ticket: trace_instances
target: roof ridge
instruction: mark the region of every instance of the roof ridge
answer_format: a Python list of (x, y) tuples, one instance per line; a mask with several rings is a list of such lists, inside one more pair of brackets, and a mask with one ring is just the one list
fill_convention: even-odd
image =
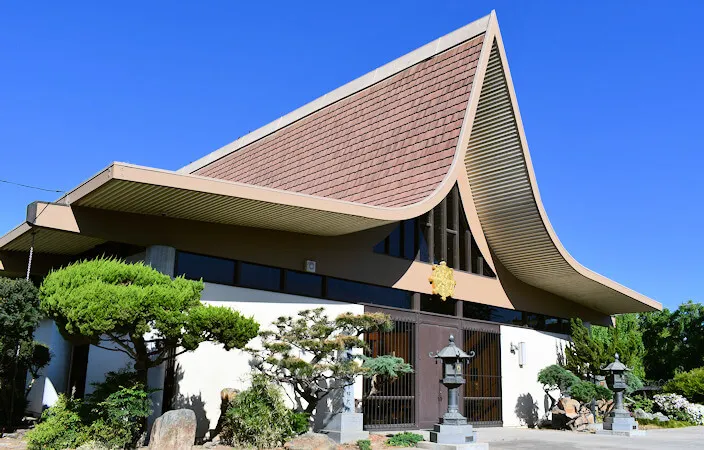
[(257, 129), (218, 149), (179, 169), (178, 173), (191, 173), (227, 155), (309, 115), (346, 97), (350, 96), (406, 69), (485, 32), (490, 21), (491, 13), (416, 49), (332, 91)]

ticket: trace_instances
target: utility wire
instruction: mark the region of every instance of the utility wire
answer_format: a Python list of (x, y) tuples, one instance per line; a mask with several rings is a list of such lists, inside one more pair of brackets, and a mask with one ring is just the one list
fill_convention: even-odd
[(19, 183), (6, 180), (0, 179), (0, 183), (3, 183), (17, 186), (32, 189), (44, 191), (48, 192), (61, 193), (65, 193), (66, 191), (52, 189), (48, 189)]

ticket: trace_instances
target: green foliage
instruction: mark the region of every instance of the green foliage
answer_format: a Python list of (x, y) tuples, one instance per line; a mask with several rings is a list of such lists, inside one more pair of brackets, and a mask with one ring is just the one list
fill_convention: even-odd
[[(262, 342), (262, 349), (248, 349), (258, 370), (269, 379), (289, 386), (307, 405), (305, 412), (312, 413), (318, 402), (333, 390), (353, 383), (355, 377), (361, 375), (374, 376), (376, 367), (386, 372), (405, 371), (408, 367), (388, 359), (378, 362), (368, 359), (365, 367), (357, 361), (361, 355), (353, 355), (351, 349), (366, 347), (361, 335), (366, 332), (391, 329), (392, 324), (387, 315), (377, 313), (356, 315), (349, 313), (343, 314), (334, 319), (329, 319), (322, 308), (300, 311), (297, 317), (284, 316), (274, 321), (271, 330), (259, 332)], [(305, 353), (306, 359), (299, 357), (299, 353)], [(336, 383), (329, 383), (332, 374)]]
[(549, 391), (559, 389), (561, 394), (565, 394), (576, 384), (580, 381), (578, 377), (568, 370), (558, 365), (550, 365), (540, 370), (537, 381), (543, 385), (544, 390)]
[(639, 425), (649, 425), (656, 426), (659, 428), (679, 428), (695, 426), (697, 425), (693, 422), (687, 421), (674, 420), (672, 419), (664, 422), (656, 419), (646, 419), (639, 418), (637, 421)]
[(359, 450), (372, 450), (371, 443), (371, 441), (369, 440), (358, 440), (357, 443)]
[(249, 340), (256, 336), (258, 325), (253, 319), (244, 317), (229, 308), (203, 305), (200, 300), (203, 283), (179, 277), (173, 279), (142, 263), (129, 264), (115, 259), (101, 258), (75, 263), (47, 275), (40, 289), (41, 307), (49, 317), (55, 320), (63, 335), (72, 341), (99, 345), (108, 341), (134, 361), (141, 382), (146, 383), (146, 371), (183, 352), (195, 350), (201, 342), (210, 341), (222, 344), (227, 350), (244, 347)]
[(644, 357), (644, 364), (646, 373), (649, 379), (658, 380), (670, 380), (677, 372), (687, 371), (704, 366), (704, 305), (690, 301), (679, 306), (677, 310), (671, 311), (666, 308), (662, 311), (639, 315), (639, 325), (643, 335), (643, 340), (646, 350)]
[(261, 375), (254, 375), (251, 387), (238, 394), (227, 411), (223, 431), (223, 437), (224, 441), (234, 445), (243, 446), (252, 446), (256, 448), (268, 448), (283, 445), (286, 440), (295, 435), (292, 425), (294, 420), (299, 419), (292, 419), (292, 411), (287, 408), (284, 402), (282, 393), (279, 387), (269, 382), (267, 378)]
[(672, 380), (671, 380), (663, 386), (663, 391), (667, 393), (673, 393), (681, 395), (688, 399), (691, 402), (700, 404), (704, 403), (704, 367), (700, 367), (686, 372), (677, 373)]
[(149, 416), (153, 410), (149, 394), (140, 383), (135, 381), (136, 376), (135, 372), (110, 372), (104, 382), (94, 384), (96, 390), (83, 401), (71, 399), (61, 396), (55, 405), (45, 411), (40, 422), (27, 436), (30, 450), (37, 449), (57, 449), (74, 448), (92, 441), (95, 447), (120, 448), (133, 448), (140, 434), (141, 421)]
[(653, 400), (644, 395), (636, 395), (630, 398), (631, 402), (632, 400), (631, 408), (634, 412), (637, 409), (641, 409), (648, 413), (653, 413), (655, 404)]
[(566, 349), (566, 368), (584, 379), (601, 373), (601, 369), (613, 361), (615, 353), (619, 353), (621, 361), (625, 364), (640, 378), (644, 377), (643, 358), (645, 351), (637, 314), (623, 314), (616, 317), (616, 327), (609, 328), (593, 325), (589, 330), (580, 319), (571, 319), (571, 335), (572, 341)]
[(419, 434), (410, 432), (403, 432), (394, 435), (389, 438), (386, 443), (388, 446), (403, 447), (416, 447), (417, 443), (424, 441), (423, 436)]
[(631, 372), (626, 372), (624, 377), (627, 386), (626, 389), (626, 394), (630, 394), (636, 391), (638, 391), (644, 387), (642, 380), (638, 376)]
[[(22, 416), (26, 402), (26, 396), (39, 374), (40, 369), (47, 365), (50, 359), (50, 353), (48, 347), (33, 340), (34, 331), (39, 324), (40, 316), (38, 291), (31, 282), (21, 279), (0, 278), (0, 425), (11, 425), (19, 420)], [(29, 386), (25, 389), (27, 371), (30, 376)]]
[(613, 398), (613, 393), (608, 388), (586, 381), (579, 381), (570, 388), (570, 393), (571, 397), (583, 403), (589, 402), (593, 399), (602, 399), (609, 400)]
[(409, 373), (413, 373), (413, 369), (411, 365), (405, 362), (403, 358), (398, 357), (391, 355), (382, 355), (374, 358), (363, 356), (363, 369), (368, 373), (376, 374), (381, 377), (385, 377), (391, 379), (397, 378), (401, 375)]
[(299, 435), (308, 432), (310, 425), (310, 414), (302, 412), (291, 412), (291, 424), (292, 430), (295, 435)]
[(87, 428), (84, 424), (80, 413), (82, 406), (80, 401), (67, 398), (62, 393), (54, 405), (43, 413), (40, 422), (26, 434), (26, 438), (29, 450), (63, 450), (69, 448), (76, 448), (88, 440)]

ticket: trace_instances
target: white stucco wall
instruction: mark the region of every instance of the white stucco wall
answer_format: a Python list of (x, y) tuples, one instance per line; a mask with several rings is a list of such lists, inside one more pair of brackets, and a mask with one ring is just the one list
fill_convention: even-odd
[(71, 346), (60, 334), (53, 320), (46, 319), (41, 321), (39, 326), (35, 332), (35, 340), (49, 346), (51, 357), (50, 363), (42, 369), (40, 378), (36, 380), (28, 396), (28, 412), (38, 416), (44, 408), (51, 406), (55, 403), (60, 393), (64, 393), (68, 384), (68, 376), (71, 354)]
[[(542, 332), (530, 329), (501, 325), (501, 350), (503, 421), (504, 426), (523, 426), (527, 423), (518, 416), (524, 416), (531, 413), (539, 419), (543, 417), (547, 403), (548, 408), (550, 403), (537, 379), (538, 372), (546, 366), (557, 363), (558, 359), (568, 340), (566, 335)], [(519, 360), (518, 353), (511, 353), (511, 344), (516, 344), (520, 342), (525, 342), (526, 357), (524, 366), (519, 368)]]
[[(195, 351), (178, 356), (176, 363), (176, 398), (173, 406), (195, 409), (198, 419), (198, 434), (202, 435), (208, 430), (216, 427), (220, 413), (220, 391), (224, 388), (246, 389), (250, 375), (249, 354), (239, 350), (226, 351), (219, 345), (204, 343)], [(345, 312), (360, 314), (364, 312), (364, 307), (359, 305), (264, 291), (215, 284), (205, 283), (202, 300), (208, 304), (233, 308), (246, 316), (253, 316), (263, 329), (269, 327), (272, 321), (283, 315), (296, 315), (300, 310), (323, 307), (330, 318)], [(362, 387), (361, 383), (355, 383), (356, 397), (360, 399)], [(249, 343), (254, 348), (258, 343), (258, 338)]]

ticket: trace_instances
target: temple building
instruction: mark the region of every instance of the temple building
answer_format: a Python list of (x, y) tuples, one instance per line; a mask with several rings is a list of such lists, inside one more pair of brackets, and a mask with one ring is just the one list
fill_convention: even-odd
[[(235, 308), (267, 327), (275, 318), (322, 305), (331, 317), (343, 312), (383, 311), (394, 319), (394, 331), (366, 335), (371, 354), (393, 354), (407, 360), (415, 369), (363, 403), (364, 425), (367, 429), (428, 428), (447, 406), (437, 364), (429, 355), (445, 346), (451, 333), (460, 347), (477, 355), (466, 364), (462, 408), (471, 423), (480, 426), (520, 426), (517, 405), (528, 400), (536, 403), (542, 415), (545, 394), (536, 379), (538, 370), (559, 360), (568, 338), (570, 317), (594, 324), (610, 325), (614, 314), (660, 310), (661, 304), (580, 265), (561, 244), (548, 219), (539, 193), (496, 15), (491, 13), (347, 84), (176, 171), (114, 162), (54, 202), (34, 202), (28, 206), (26, 221), (0, 238), (0, 275), (24, 276), (31, 256), (31, 276), (40, 281), (49, 270), (77, 260), (104, 255), (145, 262), (170, 275), (204, 280), (203, 302)], [(220, 389), (245, 387), (250, 369), (247, 353), (204, 343), (197, 351), (179, 356), (174, 363), (150, 372), (150, 381), (159, 388), (156, 409), (194, 407), (202, 432), (215, 427), (220, 413)], [(45, 320), (36, 337), (50, 345), (54, 358), (31, 394), (30, 408), (38, 412), (64, 391), (82, 395), (108, 371), (124, 367), (126, 362), (107, 351), (91, 346), (74, 346), (63, 340), (51, 322)], [(445, 300), (432, 292), (433, 265), (452, 267), (454, 286)], [(361, 380), (355, 387), (359, 398), (371, 386)]]

